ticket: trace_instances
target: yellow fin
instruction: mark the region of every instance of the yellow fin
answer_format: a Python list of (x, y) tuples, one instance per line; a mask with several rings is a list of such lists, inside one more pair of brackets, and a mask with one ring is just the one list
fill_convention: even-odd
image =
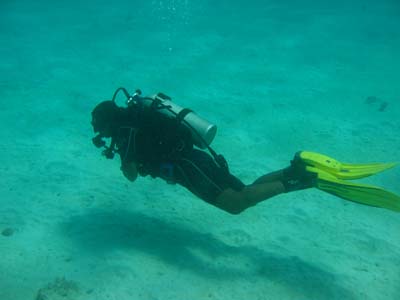
[(316, 186), (319, 189), (347, 200), (371, 206), (383, 208), (394, 211), (400, 212), (400, 196), (395, 194), (380, 187), (364, 184), (350, 182), (339, 179), (335, 177), (331, 174), (314, 167), (309, 166), (305, 169), (318, 175)]
[(398, 163), (380, 163), (358, 164), (354, 164), (342, 163), (336, 160), (325, 155), (314, 152), (302, 151), (299, 155), (301, 159), (306, 165), (311, 166), (324, 171), (332, 175), (337, 178), (345, 180), (359, 179), (373, 175), (389, 169), (395, 167)]

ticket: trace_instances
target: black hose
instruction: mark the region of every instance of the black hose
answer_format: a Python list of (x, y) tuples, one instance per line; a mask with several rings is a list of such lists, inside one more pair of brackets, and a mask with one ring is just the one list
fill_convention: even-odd
[(112, 96), (112, 100), (115, 104), (115, 99), (117, 95), (120, 92), (118, 91), (123, 91), (123, 92), (127, 98), (128, 100), (130, 96), (130, 95), (128, 91), (123, 87), (121, 87), (117, 89), (114, 93), (113, 98)]

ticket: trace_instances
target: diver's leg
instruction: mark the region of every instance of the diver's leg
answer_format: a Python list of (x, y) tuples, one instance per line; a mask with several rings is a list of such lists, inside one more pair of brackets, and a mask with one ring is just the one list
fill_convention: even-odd
[[(285, 169), (269, 174), (263, 176), (256, 180), (253, 184), (245, 186), (241, 191), (236, 191), (230, 188), (223, 191), (221, 193), (213, 204), (218, 207), (232, 214), (238, 214), (248, 208), (279, 194), (310, 188), (315, 186), (315, 174), (295, 171), (295, 173), (290, 167)], [(279, 178), (279, 180), (267, 181), (274, 177)]]
[(236, 191), (230, 188), (226, 189), (218, 196), (213, 204), (219, 208), (224, 210), (232, 214), (238, 214), (250, 207), (255, 205), (260, 202), (268, 199), (272, 197), (285, 192), (285, 187), (281, 181), (275, 181), (259, 184), (254, 184), (246, 186), (240, 191)]
[(282, 180), (284, 175), (284, 171), (288, 168), (284, 169), (283, 169), (266, 174), (260, 177), (253, 182), (253, 184), (260, 184), (265, 183)]
[(315, 174), (306, 171), (306, 165), (302, 161), (298, 159), (298, 153), (296, 153), (295, 158), (291, 161), (291, 165), (283, 169), (278, 170), (264, 175), (255, 180), (252, 184), (262, 184), (277, 181), (281, 181), (284, 185), (287, 192), (301, 189), (306, 187), (304, 186), (310, 186), (310, 183), (313, 182), (316, 176)]
[(295, 154), (294, 158), (290, 162), (290, 166), (264, 175), (255, 180), (252, 184), (257, 184), (270, 182), (277, 181), (281, 181), (285, 182), (293, 178), (300, 178), (306, 176), (307, 173), (305, 169), (305, 165), (300, 157), (300, 151)]

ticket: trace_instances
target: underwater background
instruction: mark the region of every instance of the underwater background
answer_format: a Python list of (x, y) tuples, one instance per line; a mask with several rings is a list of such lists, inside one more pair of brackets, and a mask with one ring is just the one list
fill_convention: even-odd
[[(234, 0), (204, 1), (184, 0), (132, 1), (55, 1), (1, 0), (0, 5), (0, 172), (0, 300), (162, 299), (323, 299), (400, 299), (400, 214), (343, 200), (315, 189), (281, 195), (261, 203), (237, 216), (232, 216), (198, 199), (182, 187), (165, 184), (161, 179), (139, 178), (133, 185), (122, 176), (118, 159), (106, 160), (92, 144), (91, 111), (97, 103), (111, 98), (116, 88), (123, 86), (132, 92), (138, 87), (146, 94), (165, 93), (181, 106), (189, 107), (218, 126), (218, 132), (212, 146), (227, 158), (232, 172), (247, 183), (268, 172), (287, 166), (296, 151), (301, 149), (320, 152), (348, 162), (400, 161), (400, 4), (399, 0), (363, 1)], [(400, 168), (364, 180), (400, 194)]]

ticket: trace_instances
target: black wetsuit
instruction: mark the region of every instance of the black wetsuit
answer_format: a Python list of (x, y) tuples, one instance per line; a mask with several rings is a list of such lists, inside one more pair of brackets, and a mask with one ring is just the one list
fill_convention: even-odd
[(245, 185), (227, 170), (218, 166), (214, 160), (209, 154), (194, 147), (189, 129), (178, 123), (176, 119), (167, 117), (159, 112), (149, 109), (135, 112), (128, 109), (124, 126), (121, 126), (115, 139), (122, 165), (134, 161), (138, 167), (138, 171), (141, 176), (151, 175), (153, 178), (158, 177), (162, 178), (169, 183), (177, 183), (185, 187), (202, 199), (209, 203), (213, 204), (220, 193), (228, 187), (238, 191), (242, 190)]

